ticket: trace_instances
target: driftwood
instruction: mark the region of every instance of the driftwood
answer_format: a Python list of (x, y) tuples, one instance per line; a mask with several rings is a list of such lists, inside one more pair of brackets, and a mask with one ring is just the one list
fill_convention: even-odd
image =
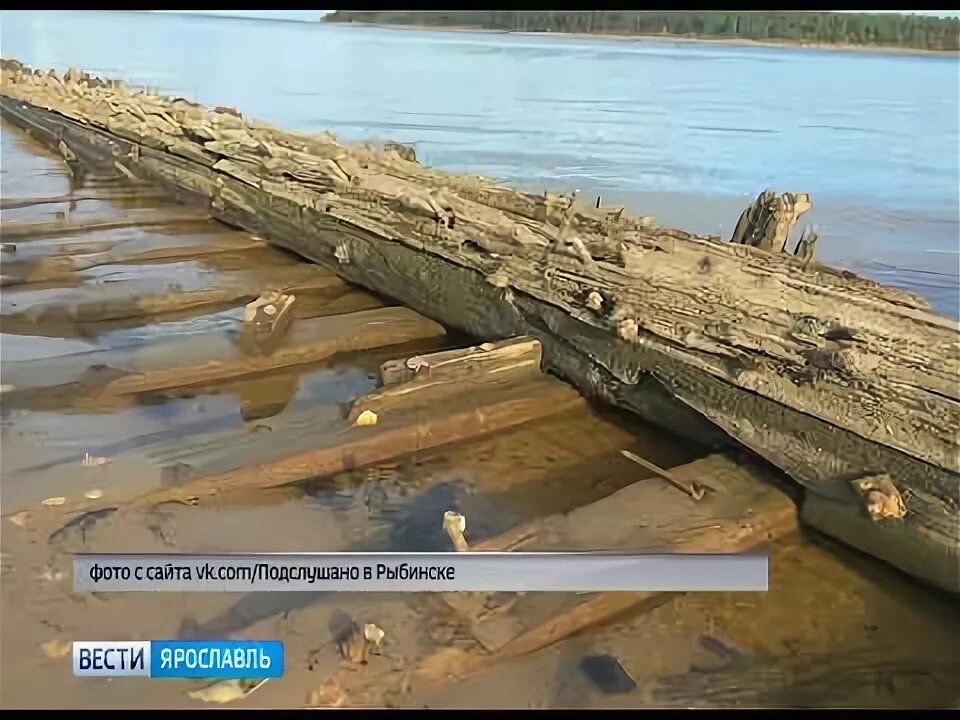
[(344, 277), (455, 328), (489, 340), (527, 334), (542, 342), (545, 367), (572, 381), (582, 391), (718, 447), (733, 440), (754, 450), (816, 495), (841, 503), (852, 523), (868, 513), (850, 481), (886, 472), (906, 499), (906, 517), (893, 523), (867, 523), (845, 540), (903, 568), (901, 545), (916, 548), (908, 571), (954, 592), (960, 591), (960, 367), (957, 323), (932, 314), (921, 298), (818, 263), (780, 250), (779, 222), (758, 223), (761, 239), (732, 243), (657, 226), (650, 221), (575, 203), (571, 196), (525, 194), (478, 178), (448, 175), (402, 158), (396, 149), (349, 148), (328, 137), (295, 135), (228, 113), (206, 111), (188, 102), (128, 91), (119, 83), (90, 83), (37, 74), (12, 61), (3, 62), (3, 114), (54, 146), (63, 140), (82, 163), (101, 169), (118, 167), (208, 204), (214, 216), (331, 267)]

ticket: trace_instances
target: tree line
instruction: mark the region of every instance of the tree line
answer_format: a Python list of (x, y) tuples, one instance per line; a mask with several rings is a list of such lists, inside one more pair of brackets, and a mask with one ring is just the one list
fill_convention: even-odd
[(749, 40), (907, 48), (938, 51), (960, 51), (960, 19), (913, 15), (819, 12), (740, 12), (564, 11), (337, 11), (324, 17), (323, 21), (494, 29), (506, 31), (661, 35), (712, 38), (737, 38)]

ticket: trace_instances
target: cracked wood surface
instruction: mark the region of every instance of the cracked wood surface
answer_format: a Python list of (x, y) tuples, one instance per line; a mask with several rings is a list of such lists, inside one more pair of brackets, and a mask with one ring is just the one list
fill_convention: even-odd
[(288, 133), (233, 113), (208, 111), (192, 103), (129, 90), (116, 81), (85, 80), (75, 72), (69, 80), (3, 62), (4, 110), (51, 144), (66, 142), (80, 162), (117, 166), (209, 201), (213, 215), (334, 268), (345, 278), (392, 297), (451, 326), (490, 339), (529, 334), (542, 342), (545, 364), (587, 392), (626, 407), (655, 422), (722, 443), (722, 433), (751, 448), (818, 494), (844, 501), (848, 512), (863, 515), (862, 503), (849, 490), (851, 478), (887, 471), (898, 488), (923, 492), (925, 503), (907, 503), (907, 518), (895, 530), (874, 524), (866, 533), (919, 533), (929, 511), (947, 516), (944, 557), (960, 558), (960, 365), (957, 323), (932, 314), (922, 299), (801, 257), (656, 226), (651, 220), (583, 206), (560, 194), (525, 194), (476, 177), (456, 176), (420, 166), (392, 148), (346, 147), (327, 134), (308, 136)]

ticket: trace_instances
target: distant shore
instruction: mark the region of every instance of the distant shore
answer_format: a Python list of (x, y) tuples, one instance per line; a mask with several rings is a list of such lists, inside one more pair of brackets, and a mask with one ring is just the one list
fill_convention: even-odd
[(942, 50), (929, 50), (908, 47), (833, 43), (817, 43), (785, 39), (752, 40), (743, 38), (733, 38), (641, 33), (620, 34), (616, 33), (570, 33), (547, 31), (520, 31), (502, 30), (475, 26), (407, 24), (403, 23), (371, 23), (355, 21), (347, 22), (321, 20), (329, 25), (354, 26), (396, 30), (412, 30), (450, 32), (468, 32), (501, 35), (542, 36), (553, 36), (566, 38), (633, 41), (637, 42), (648, 41), (684, 43), (724, 46), (813, 49), (875, 54), (907, 55), (960, 58), (960, 51)]

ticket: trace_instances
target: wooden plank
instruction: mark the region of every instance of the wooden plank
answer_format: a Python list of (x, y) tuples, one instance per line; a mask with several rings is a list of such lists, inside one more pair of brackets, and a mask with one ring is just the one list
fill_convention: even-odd
[(872, 707), (879, 710), (960, 707), (960, 697), (957, 693), (957, 680), (960, 676), (960, 659), (953, 657), (929, 657), (923, 648), (910, 643), (889, 644), (880, 651), (869, 643), (853, 644), (841, 642), (828, 652), (803, 652), (778, 656), (769, 662), (728, 662), (707, 672), (693, 672), (651, 679), (646, 690), (647, 701), (654, 707), (713, 708), (750, 707)]
[(259, 296), (265, 290), (274, 289), (286, 292), (321, 292), (332, 298), (347, 293), (351, 287), (331, 273), (313, 265), (267, 266), (267, 267), (220, 273), (187, 274), (180, 283), (193, 283), (191, 289), (180, 289), (167, 273), (155, 272), (121, 282), (86, 284), (75, 288), (59, 289), (25, 289), (4, 293), (0, 303), (0, 326), (5, 333), (41, 334), (44, 328), (59, 333), (62, 326), (127, 319), (136, 319), (145, 324), (152, 316), (203, 309), (220, 308), (243, 304)]
[[(217, 475), (189, 482), (178, 488), (161, 491), (137, 501), (137, 505), (152, 505), (158, 502), (190, 500), (199, 496), (215, 494), (237, 487), (274, 487), (364, 466), (443, 445), (480, 437), (571, 409), (584, 402), (575, 391), (556, 379), (546, 377), (533, 381), (520, 382), (501, 387), (471, 387), (464, 393), (436, 407), (428, 390), (416, 403), (397, 412), (381, 417), (374, 427), (359, 427), (346, 423), (326, 447), (319, 445), (307, 451), (271, 462), (249, 465)], [(425, 407), (438, 414), (426, 420)]]
[(193, 211), (179, 210), (175, 212), (162, 213), (158, 212), (148, 215), (129, 217), (107, 220), (95, 220), (80, 222), (61, 221), (47, 222), (9, 222), (0, 224), (0, 236), (6, 241), (15, 240), (19, 242), (28, 241), (32, 238), (63, 234), (78, 234), (134, 227), (153, 227), (162, 226), (169, 227), (202, 223), (211, 219), (210, 214)]
[[(433, 489), (459, 477), (458, 468), (471, 468), (471, 482), (480, 492), (500, 498), (512, 506), (507, 498), (528, 498), (531, 491), (538, 499), (546, 492), (550, 508), (558, 512), (576, 507), (585, 493), (595, 497), (597, 484), (617, 483), (604, 472), (617, 459), (619, 448), (639, 440), (620, 422), (603, 418), (584, 405), (577, 405), (572, 409), (511, 430), (416, 454), (400, 461), (392, 460), (375, 463), (359, 474), (377, 478), (385, 471), (389, 478), (414, 480), (415, 487), (386, 491), (391, 495), (397, 491), (405, 497), (394, 499), (404, 505), (430, 495)], [(290, 605), (273, 605), (257, 614), (227, 610), (203, 623), (199, 633), (190, 637), (225, 637), (271, 615), (291, 609)], [(660, 442), (660, 434), (652, 430), (639, 438), (646, 454), (667, 465), (675, 465), (688, 455), (673, 444)], [(363, 534), (362, 539), (326, 549), (332, 551), (365, 551), (397, 546), (390, 527), (386, 526)], [(219, 502), (232, 504), (263, 493), (231, 493)], [(308, 596), (294, 603), (296, 607), (323, 601), (323, 596)], [(511, 458), (508, 471), (504, 472), (504, 463), (490, 458)], [(351, 527), (351, 515), (341, 516), (339, 522)], [(507, 527), (497, 521), (496, 528)]]
[(0, 210), (15, 209), (47, 204), (68, 204), (86, 201), (103, 201), (107, 202), (153, 200), (168, 197), (166, 193), (156, 190), (147, 190), (133, 191), (129, 189), (96, 192), (86, 189), (61, 196), (0, 198)]
[(10, 286), (34, 283), (49, 283), (57, 280), (78, 282), (82, 279), (78, 273), (101, 265), (184, 260), (222, 253), (239, 253), (264, 249), (268, 246), (263, 240), (243, 233), (196, 234), (196, 236), (166, 236), (153, 234), (115, 242), (81, 243), (34, 247), (36, 243), (21, 246), (11, 260), (3, 262), (1, 286)]
[(382, 416), (376, 425), (358, 427), (341, 418), (330, 418), (331, 408), (277, 416), (246, 428), (179, 444), (165, 460), (177, 464), (177, 482), (134, 495), (128, 486), (108, 498), (70, 503), (54, 508), (43, 508), (42, 516), (27, 528), (28, 533), (48, 534), (80, 515), (102, 511), (128, 512), (170, 502), (192, 504), (201, 499), (230, 491), (272, 488), (356, 468), (453, 443), (476, 438), (583, 406), (584, 402), (573, 389), (554, 378), (546, 377), (493, 387), (469, 385), (461, 395), (436, 403), (427, 389), (413, 404)]
[[(796, 529), (796, 507), (792, 501), (772, 484), (776, 477), (760, 466), (741, 464), (724, 455), (712, 455), (672, 470), (673, 474), (688, 481), (697, 478), (707, 479), (714, 490), (697, 502), (666, 483), (650, 479), (629, 486), (601, 500), (571, 512), (533, 521), (496, 537), (470, 546), (472, 551), (557, 551), (610, 550), (635, 552), (728, 553), (743, 552), (775, 540)], [(534, 652), (599, 623), (606, 622), (637, 606), (652, 608), (669, 600), (673, 593), (600, 593), (592, 594), (536, 593), (520, 596), (510, 593), (449, 593), (441, 596), (445, 604), (468, 622), (478, 643), (473, 652), (442, 651), (422, 662), (417, 675), (431, 682), (459, 679), (493, 663)]]
[(43, 382), (56, 383), (46, 386), (46, 394), (100, 396), (125, 395), (232, 379), (292, 366), (314, 363), (340, 353), (394, 345), (442, 335), (445, 331), (439, 325), (405, 308), (393, 307), (311, 319), (297, 319), (270, 353), (261, 354), (246, 353), (229, 335), (203, 335), (156, 343), (143, 347), (66, 355), (43, 360), (5, 363), (3, 367), (5, 381), (15, 389), (5, 394), (5, 401), (16, 406)]
[[(490, 385), (505, 384), (524, 378), (534, 378), (541, 375), (540, 364), (541, 351), (539, 342), (528, 338), (519, 338), (498, 343), (491, 343), (483, 347), (443, 351), (385, 363), (383, 367), (389, 368), (385, 375), (393, 382), (365, 397), (353, 407), (349, 419), (355, 422), (362, 412), (383, 413), (410, 403), (411, 398), (427, 389), (435, 400), (461, 392), (464, 383), (481, 381)], [(409, 372), (408, 379), (397, 382), (402, 375), (392, 369), (398, 366)]]
[(409, 381), (417, 377), (434, 380), (445, 380), (466, 379), (485, 372), (508, 373), (524, 372), (532, 376), (541, 374), (542, 346), (535, 338), (519, 337), (472, 347), (449, 350), (428, 355), (387, 361), (381, 366), (380, 379), (385, 386)]

